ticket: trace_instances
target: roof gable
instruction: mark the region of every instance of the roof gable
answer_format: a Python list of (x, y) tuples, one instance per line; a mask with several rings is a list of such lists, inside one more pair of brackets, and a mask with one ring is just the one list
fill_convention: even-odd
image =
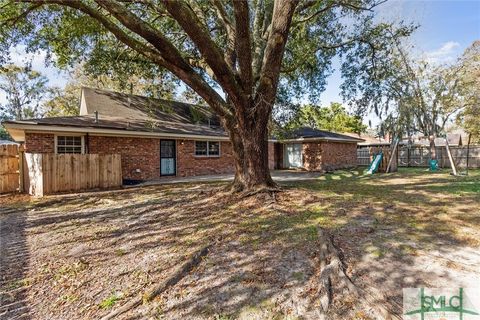
[(301, 140), (310, 139), (327, 140), (331, 140), (351, 142), (360, 142), (364, 141), (363, 139), (328, 131), (316, 129), (309, 127), (302, 127), (286, 132), (286, 133), (282, 140)]
[(220, 126), (218, 118), (207, 107), (179, 102), (152, 98), (109, 91), (84, 87), (82, 89), (80, 115), (92, 115), (96, 110), (100, 116), (118, 117), (126, 119), (145, 120), (154, 120), (191, 124)]

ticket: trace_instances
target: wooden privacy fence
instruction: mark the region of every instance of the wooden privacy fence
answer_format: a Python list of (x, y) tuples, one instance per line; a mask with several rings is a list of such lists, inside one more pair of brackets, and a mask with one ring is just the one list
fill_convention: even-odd
[(85, 190), (101, 188), (102, 189), (116, 187), (120, 187), (122, 183), (121, 158), (119, 154), (109, 154), (105, 155), (93, 154), (39, 154), (25, 153), (25, 169), (24, 182), (25, 188), (31, 195), (41, 196), (48, 194), (60, 192)]
[[(408, 148), (403, 146), (400, 150), (399, 159), (399, 165), (406, 167), (428, 167), (430, 158), (430, 147), (414, 147)], [(467, 146), (450, 146), (451, 153), (455, 164), (458, 169), (466, 168), (467, 162), (467, 150), (469, 153), (468, 157), (469, 159), (468, 164), (469, 168), (480, 168), (480, 146), (476, 145), (470, 147), (469, 152)], [(447, 152), (445, 147), (436, 147), (436, 155), (440, 168), (450, 168), (450, 163)]]
[[(415, 146), (408, 148), (403, 146), (398, 149), (398, 165), (401, 167), (429, 167), (430, 151), (429, 147)], [(451, 153), (457, 168), (458, 169), (465, 169), (467, 164), (467, 146), (450, 146)], [(475, 168), (480, 168), (480, 145), (475, 145), (471, 146), (470, 145), (468, 166), (470, 169)], [(357, 149), (357, 165), (364, 166), (368, 166), (370, 162), (369, 147), (362, 147)], [(436, 153), (440, 168), (450, 168), (450, 162), (448, 158), (447, 152), (445, 147), (436, 147)]]
[(0, 146), (0, 193), (4, 193), (17, 191), (20, 187), (19, 181), (20, 181), (19, 148), (18, 144), (5, 144)]
[(362, 147), (357, 149), (357, 165), (362, 166), (369, 166), (371, 159), (370, 151), (369, 147)]

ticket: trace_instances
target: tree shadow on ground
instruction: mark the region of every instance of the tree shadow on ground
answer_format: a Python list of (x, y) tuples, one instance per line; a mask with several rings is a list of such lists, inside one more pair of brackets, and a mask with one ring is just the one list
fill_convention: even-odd
[(26, 223), (26, 214), (23, 212), (18, 212), (5, 209), (0, 209), (0, 268), (1, 272), (0, 281), (0, 319), (15, 319), (19, 318), (26, 319), (30, 319), (30, 305), (27, 299), (27, 293), (30, 285), (30, 281), (27, 277), (27, 272), (29, 260), (29, 251), (26, 239), (25, 229)]
[[(342, 252), (348, 273), (355, 283), (369, 292), (371, 288), (383, 289), (384, 295), (398, 314), (402, 287), (430, 286), (439, 278), (454, 280), (448, 268), (424, 269), (418, 260), (425, 250), (434, 250), (440, 255), (451, 255), (456, 249), (468, 246), (471, 242), (456, 230), (456, 224), (446, 224), (438, 206), (447, 207), (452, 200), (450, 196), (440, 199), (433, 198), (429, 177), (423, 177), (406, 186), (394, 180), (401, 176), (361, 179), (341, 172), (343, 178), (322, 181), (287, 184), (285, 191), (279, 194), (276, 202), (267, 197), (240, 199), (227, 196), (217, 186), (209, 184), (147, 187), (119, 192), (59, 199), (54, 197), (32, 207), (28, 215), (28, 236), (32, 238), (31, 253), (42, 266), (42, 273), (32, 270), (37, 279), (32, 285), (34, 292), (45, 292), (44, 301), (55, 301), (64, 296), (68, 303), (52, 304), (51, 308), (36, 305), (36, 314), (53, 317), (67, 314), (73, 318), (97, 318), (109, 312), (98, 305), (121, 292), (112, 308), (116, 308), (130, 298), (143, 292), (145, 288), (166, 278), (173, 267), (185, 261), (186, 257), (208, 243), (216, 243), (207, 257), (190, 273), (151, 304), (143, 306), (126, 316), (133, 317), (148, 315), (170, 318), (208, 318), (225, 316), (249, 318), (297, 315), (313, 319), (318, 318), (318, 240), (316, 230), (319, 225), (333, 235), (334, 242)], [(350, 318), (362, 308), (361, 301), (338, 297), (330, 318)], [(462, 216), (456, 211), (450, 216), (470, 226), (478, 222), (478, 213)], [(458, 200), (461, 204), (471, 207), (479, 204), (477, 195), (467, 195)], [(62, 284), (62, 288), (51, 284), (52, 277)], [(389, 182), (379, 188), (376, 179)]]

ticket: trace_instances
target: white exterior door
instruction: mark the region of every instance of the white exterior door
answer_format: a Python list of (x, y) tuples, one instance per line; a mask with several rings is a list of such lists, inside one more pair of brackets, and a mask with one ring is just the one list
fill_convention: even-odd
[(302, 148), (302, 144), (285, 144), (284, 147), (284, 164), (286, 168), (299, 168), (303, 167)]

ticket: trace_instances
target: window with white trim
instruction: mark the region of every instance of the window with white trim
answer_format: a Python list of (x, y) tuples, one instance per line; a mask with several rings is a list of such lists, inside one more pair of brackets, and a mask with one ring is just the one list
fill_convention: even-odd
[(84, 148), (83, 147), (84, 143), (84, 139), (83, 136), (56, 136), (56, 153), (61, 154), (79, 154), (83, 153)]
[(215, 157), (220, 156), (220, 142), (216, 141), (195, 141), (195, 156), (210, 156)]

